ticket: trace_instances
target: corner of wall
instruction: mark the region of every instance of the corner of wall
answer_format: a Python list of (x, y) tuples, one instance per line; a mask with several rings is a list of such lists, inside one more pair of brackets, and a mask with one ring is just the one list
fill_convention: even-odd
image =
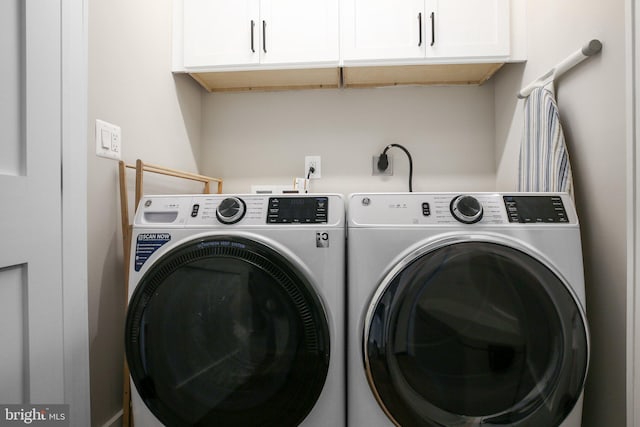
[(504, 66), (494, 84), (495, 134), (496, 189), (500, 191), (515, 191), (517, 184), (520, 139), (522, 132), (522, 118), (521, 109), (522, 101), (516, 97), (522, 85), (525, 63), (511, 63)]

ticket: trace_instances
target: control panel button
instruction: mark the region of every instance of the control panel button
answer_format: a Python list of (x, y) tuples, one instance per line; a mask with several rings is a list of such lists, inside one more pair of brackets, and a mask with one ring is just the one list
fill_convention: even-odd
[(429, 216), (431, 215), (431, 211), (430, 204), (427, 202), (423, 202), (422, 205), (422, 212), (423, 216)]
[(232, 224), (236, 223), (242, 219), (246, 212), (246, 206), (244, 201), (237, 197), (229, 197), (222, 200), (216, 209), (216, 216), (219, 221), (224, 224)]
[(483, 209), (482, 205), (478, 199), (469, 195), (460, 195), (451, 200), (450, 206), (450, 211), (454, 218), (460, 222), (467, 224), (472, 224), (481, 220), (483, 215)]

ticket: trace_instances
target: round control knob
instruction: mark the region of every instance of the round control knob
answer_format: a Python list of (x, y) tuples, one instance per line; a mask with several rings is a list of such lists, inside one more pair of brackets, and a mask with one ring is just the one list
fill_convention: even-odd
[(451, 201), (450, 208), (451, 213), (456, 220), (466, 224), (472, 224), (481, 220), (483, 215), (483, 209), (482, 205), (475, 197), (467, 195), (461, 195), (456, 197)]
[(236, 223), (241, 220), (244, 216), (246, 212), (246, 207), (245, 203), (242, 199), (235, 197), (228, 197), (221, 201), (221, 202), (216, 209), (216, 216), (219, 221), (224, 224), (232, 224)]

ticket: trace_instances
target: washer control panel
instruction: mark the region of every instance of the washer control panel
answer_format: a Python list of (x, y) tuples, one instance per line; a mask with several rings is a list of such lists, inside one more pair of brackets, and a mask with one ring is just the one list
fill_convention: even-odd
[(277, 226), (311, 224), (343, 224), (345, 214), (343, 196), (335, 194), (318, 195), (314, 194), (296, 195), (265, 195), (242, 194), (238, 195), (190, 195), (168, 196), (146, 196), (142, 201), (136, 214), (135, 224), (147, 226), (158, 225), (175, 227), (188, 226), (215, 226), (219, 227), (234, 226)]

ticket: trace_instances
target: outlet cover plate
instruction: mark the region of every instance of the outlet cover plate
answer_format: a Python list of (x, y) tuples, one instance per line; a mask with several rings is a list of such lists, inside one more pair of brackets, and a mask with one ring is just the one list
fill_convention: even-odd
[(321, 178), (321, 156), (305, 156), (305, 162), (304, 177), (306, 177), (309, 172), (309, 168), (312, 166), (314, 167), (315, 171), (309, 175), (309, 179), (317, 179)]

